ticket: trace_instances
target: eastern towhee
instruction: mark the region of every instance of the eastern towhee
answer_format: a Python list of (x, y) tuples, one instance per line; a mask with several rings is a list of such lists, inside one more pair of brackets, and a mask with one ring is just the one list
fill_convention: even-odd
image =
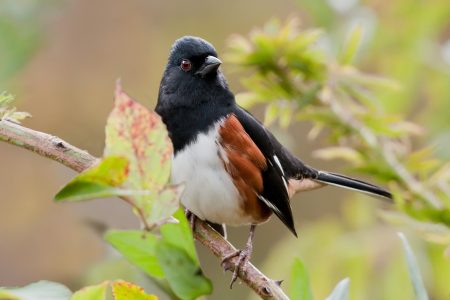
[(235, 226), (250, 225), (250, 235), (245, 249), (225, 257), (224, 261), (239, 254), (239, 262), (232, 279), (232, 284), (235, 280), (239, 269), (251, 256), (253, 234), (256, 225), (267, 221), (273, 212), (293, 234), (297, 236), (289, 200), (297, 192), (315, 189), (327, 185), (333, 185), (391, 199), (391, 193), (377, 186), (345, 176), (330, 172), (317, 170), (307, 165), (292, 154), (251, 114), (236, 104), (234, 95), (230, 90), (223, 74), (219, 68), (221, 64), (215, 49), (209, 42), (197, 37), (185, 36), (174, 42), (161, 82), (156, 110), (167, 127), (174, 149), (172, 180), (174, 184), (185, 183), (185, 188), (181, 200), (182, 204), (197, 217), (211, 223)]

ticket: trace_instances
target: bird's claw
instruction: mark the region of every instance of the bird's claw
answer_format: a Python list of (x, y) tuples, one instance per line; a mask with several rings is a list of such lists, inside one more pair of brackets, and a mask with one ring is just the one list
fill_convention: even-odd
[(231, 266), (230, 259), (231, 259), (241, 254), (241, 250), (237, 250), (232, 253), (228, 255), (225, 256), (221, 261), (221, 265), (224, 269), (224, 271), (227, 271), (232, 269), (232, 264)]
[(238, 259), (235, 266), (232, 276), (230, 284), (230, 289), (232, 289), (233, 285), (236, 281), (240, 271), (243, 270), (244, 267), (250, 259), (251, 255), (251, 251), (248, 247), (244, 248), (246, 249), (238, 250), (226, 256), (222, 259), (221, 264), (224, 268), (226, 270), (232, 269), (231, 268), (231, 264), (229, 264), (229, 260), (237, 256), (238, 256)]
[(252, 224), (250, 230), (246, 245), (244, 249), (236, 251), (228, 255), (223, 258), (221, 264), (225, 270), (230, 270), (232, 265), (229, 262), (229, 260), (237, 256), (239, 257), (235, 265), (232, 277), (230, 284), (230, 289), (231, 289), (238, 276), (240, 271), (244, 271), (243, 268), (247, 263), (250, 259), (252, 253), (253, 247), (253, 238), (256, 225)]

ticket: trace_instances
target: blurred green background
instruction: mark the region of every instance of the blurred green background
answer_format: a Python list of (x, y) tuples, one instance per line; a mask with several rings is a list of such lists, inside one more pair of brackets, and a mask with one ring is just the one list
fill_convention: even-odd
[[(430, 143), (442, 159), (450, 159), (450, 5), (447, 0), (416, 1), (349, 0), (211, 1), (204, 0), (190, 1), (105, 1), (0, 0), (0, 91), (7, 90), (16, 96), (19, 109), (32, 113), (33, 118), (23, 122), (26, 126), (59, 136), (97, 156), (102, 155), (105, 121), (111, 107), (115, 79), (121, 77), (126, 92), (150, 107), (155, 105), (159, 83), (171, 44), (179, 37), (187, 34), (201, 36), (214, 44), (220, 55), (226, 53), (229, 37), (236, 33), (244, 35), (275, 17), (282, 20), (293, 16), (300, 19), (304, 28), (318, 27), (327, 32), (320, 45), (331, 54), (338, 52), (351, 27), (360, 23), (365, 33), (362, 47), (357, 56), (357, 66), (366, 71), (387, 76), (396, 80), (403, 88), (378, 95), (387, 111), (400, 112), (425, 127), (428, 133), (419, 143)], [(119, 260), (101, 238), (101, 228), (136, 228), (138, 223), (126, 205), (118, 200), (107, 199), (75, 204), (54, 204), (52, 199), (56, 191), (75, 174), (63, 166), (2, 142), (0, 150), (0, 286), (25, 284), (42, 278), (62, 282), (74, 288), (106, 278), (117, 276), (136, 281), (151, 289), (144, 277), (138, 274), (134, 268)], [(289, 279), (289, 267), (296, 256), (302, 258), (310, 273), (314, 293), (317, 299), (323, 299), (340, 279), (349, 276), (352, 299), (411, 299), (413, 294), (396, 231), (405, 228), (383, 223), (378, 217), (377, 208), (381, 205), (372, 199), (332, 188), (328, 188), (295, 197), (293, 205), (299, 236), (297, 240), (276, 220), (258, 227), (256, 233), (253, 262), (273, 279)], [(424, 242), (411, 232), (410, 238), (432, 299), (448, 299), (450, 292), (450, 251), (443, 246)], [(344, 172), (345, 165), (317, 160), (309, 153), (321, 147), (320, 141), (310, 141), (305, 138), (310, 127), (305, 124), (294, 124), (287, 131), (273, 128), (283, 142), (306, 162), (319, 168)], [(204, 271), (214, 282), (214, 292), (210, 299), (251, 298), (249, 290), (244, 285), (236, 285), (232, 291), (227, 288), (231, 274), (222, 271), (217, 260), (200, 246), (200, 255)], [(244, 91), (237, 74), (229, 63), (222, 66), (234, 92)], [(230, 239), (237, 247), (244, 244), (247, 228), (230, 229)], [(263, 110), (258, 106), (253, 112), (262, 119)]]

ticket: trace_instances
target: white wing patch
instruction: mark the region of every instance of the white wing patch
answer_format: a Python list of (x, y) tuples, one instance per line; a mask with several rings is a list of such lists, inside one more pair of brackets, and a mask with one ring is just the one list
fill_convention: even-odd
[(257, 195), (259, 199), (263, 202), (270, 208), (275, 212), (280, 215), (282, 215), (280, 210), (274, 205), (269, 201), (261, 195)]
[(273, 155), (273, 158), (277, 165), (281, 171), (284, 177), (284, 171), (280, 162), (277, 156), (275, 155)]
[(286, 180), (284, 171), (280, 162), (277, 156), (275, 155), (273, 155), (273, 158), (277, 166), (281, 172), (282, 174), (282, 178), (286, 191), (290, 192), (289, 191), (288, 185)]

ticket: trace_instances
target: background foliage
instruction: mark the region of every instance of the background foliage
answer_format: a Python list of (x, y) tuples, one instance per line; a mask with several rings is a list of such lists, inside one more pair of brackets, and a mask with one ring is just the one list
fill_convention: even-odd
[[(303, 195), (293, 202), (301, 239), (281, 235), (283, 227), (275, 221), (257, 230), (254, 262), (273, 278), (289, 278), (287, 271), (297, 256), (308, 270), (315, 299), (323, 299), (341, 278), (350, 277), (350, 299), (409, 299), (413, 294), (400, 243), (395, 235), (395, 228), (412, 229), (409, 236), (431, 298), (445, 299), (449, 292), (446, 283), (450, 275), (448, 252), (448, 192), (439, 192), (448, 180), (443, 162), (448, 160), (450, 96), (449, 75), (449, 32), (450, 9), (445, 0), (419, 1), (401, 0), (390, 3), (375, 1), (286, 1), (281, 2), (229, 1), (220, 5), (201, 0), (192, 14), (186, 15), (182, 9), (184, 2), (175, 1), (170, 4), (136, 1), (112, 5), (106, 1), (85, 1), (54, 3), (50, 1), (0, 2), (0, 60), (5, 67), (0, 72), (0, 90), (8, 90), (17, 96), (20, 108), (35, 115), (26, 125), (59, 135), (99, 156), (103, 148), (103, 126), (111, 106), (110, 93), (115, 77), (123, 77), (128, 89), (138, 98), (155, 100), (159, 81), (168, 50), (173, 40), (184, 34), (200, 35), (213, 42), (221, 53), (227, 53), (224, 67), (234, 91), (246, 92), (238, 99), (248, 106), (265, 100), (268, 107), (264, 115), (261, 105), (252, 110), (261, 118), (265, 118), (279, 138), (306, 161), (320, 168), (340, 171), (369, 173), (381, 182), (390, 183), (396, 178), (371, 146), (364, 143), (354, 129), (342, 127), (323, 101), (324, 89), (332, 83), (331, 95), (376, 134), (377, 139), (398, 141), (395, 152), (401, 161), (437, 198), (440, 204), (437, 208), (416, 194), (406, 194), (403, 183), (391, 186), (396, 190), (398, 207), (410, 216), (382, 213), (389, 225), (381, 225), (376, 203), (364, 197), (329, 189)], [(0, 214), (6, 225), (0, 228), (0, 285), (22, 285), (43, 278), (64, 282), (74, 290), (83, 285), (96, 284), (106, 279), (122, 278), (137, 283), (157, 295), (159, 288), (104, 246), (92, 227), (101, 232), (105, 226), (126, 229), (134, 228), (138, 225), (124, 207), (107, 199), (72, 206), (54, 205), (50, 203), (55, 191), (74, 176), (63, 168), (0, 144), (2, 169), (9, 172), (0, 172), (1, 189)], [(200, 255), (206, 274), (213, 280), (215, 289), (212, 299), (223, 299), (223, 295), (240, 298), (249, 291), (238, 286), (232, 291), (227, 290), (228, 274), (223, 275), (215, 260), (202, 251)], [(323, 161), (308, 154), (331, 145), (340, 147), (318, 152), (321, 158), (339, 158), (363, 163), (351, 165), (347, 162)], [(266, 65), (271, 50), (288, 56)], [(263, 46), (257, 48), (245, 48), (245, 38), (254, 43), (255, 35)], [(231, 240), (239, 245), (241, 230), (231, 231)], [(250, 63), (244, 60), (255, 49), (262, 50)], [(229, 39), (227, 48), (224, 42), (235, 31), (246, 37)], [(255, 25), (263, 30), (247, 35)], [(319, 138), (313, 141), (305, 138), (308, 133)], [(291, 44), (292, 31), (299, 40)], [(433, 150), (417, 151), (430, 144)], [(313, 118), (316, 127), (304, 121)], [(267, 23), (275, 15), (281, 20)], [(265, 69), (254, 69), (256, 61)], [(413, 121), (421, 126), (413, 126), (404, 120)], [(283, 68), (274, 71), (280, 61)], [(405, 143), (405, 133), (412, 136)], [(234, 13), (231, 25), (229, 11)], [(293, 65), (298, 58), (303, 64)]]

